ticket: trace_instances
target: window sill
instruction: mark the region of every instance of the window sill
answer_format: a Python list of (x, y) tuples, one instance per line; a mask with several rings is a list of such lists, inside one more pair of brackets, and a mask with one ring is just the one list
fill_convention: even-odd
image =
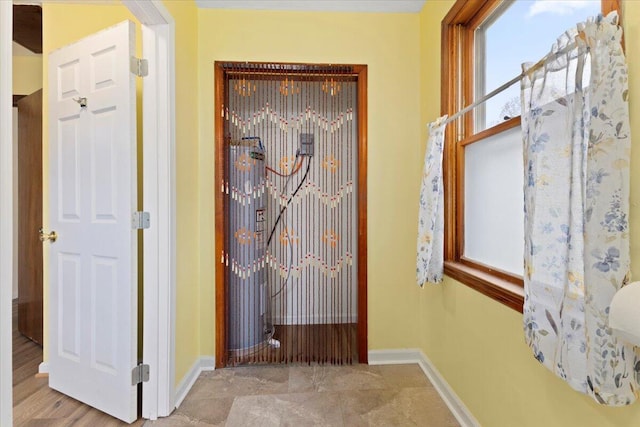
[(507, 306), (521, 313), (523, 312), (524, 295), (524, 291), (523, 287), (481, 270), (459, 262), (451, 261), (445, 261), (444, 266), (444, 273), (448, 276)]

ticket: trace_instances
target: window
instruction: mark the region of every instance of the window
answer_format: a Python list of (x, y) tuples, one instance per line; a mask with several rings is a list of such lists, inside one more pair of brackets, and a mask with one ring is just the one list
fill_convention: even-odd
[[(520, 131), (520, 86), (515, 84), (449, 124), (446, 135), (444, 162), (445, 196), (445, 273), (450, 276), (517, 310), (522, 311), (523, 295), (522, 267), (524, 239), (522, 142)], [(520, 73), (522, 63), (536, 62), (549, 52), (551, 46), (563, 32), (591, 16), (620, 9), (620, 0), (557, 1), (489, 0), (472, 1), (458, 0), (442, 22), (442, 113), (451, 115), (499, 87)]]

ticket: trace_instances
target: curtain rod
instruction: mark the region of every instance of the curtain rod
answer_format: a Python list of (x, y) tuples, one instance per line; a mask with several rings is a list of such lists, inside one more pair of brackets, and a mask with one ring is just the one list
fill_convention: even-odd
[(483, 103), (505, 90), (520, 80), (527, 75), (529, 75), (543, 66), (549, 61), (575, 48), (578, 45), (574, 42), (557, 52), (551, 52), (543, 57), (543, 58), (526, 70), (524, 70), (518, 75), (496, 89), (480, 98), (480, 99), (470, 104), (449, 117), (442, 122), (443, 126), (463, 115)]

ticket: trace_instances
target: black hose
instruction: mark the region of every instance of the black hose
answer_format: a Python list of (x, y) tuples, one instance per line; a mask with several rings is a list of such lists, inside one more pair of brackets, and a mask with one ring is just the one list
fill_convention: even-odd
[(289, 205), (292, 200), (298, 192), (302, 186), (306, 179), (309, 173), (311, 161), (311, 158), (309, 158), (307, 167), (304, 175), (293, 194), (291, 195), (286, 204), (281, 210), (277, 219), (270, 233), (266, 246), (268, 248), (273, 236), (279, 222), (283, 214)]

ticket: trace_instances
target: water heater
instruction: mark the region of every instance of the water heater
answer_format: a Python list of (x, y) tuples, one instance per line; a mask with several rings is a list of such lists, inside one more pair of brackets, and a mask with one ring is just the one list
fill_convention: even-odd
[(266, 231), (265, 152), (258, 138), (232, 142), (228, 147), (228, 172), (230, 195), (228, 205), (228, 225), (227, 242), (228, 254), (232, 265), (227, 270), (227, 305), (228, 309), (227, 326), (227, 348), (232, 351), (253, 349), (268, 339), (265, 328), (266, 292), (266, 271), (264, 267), (264, 261), (266, 246)]

